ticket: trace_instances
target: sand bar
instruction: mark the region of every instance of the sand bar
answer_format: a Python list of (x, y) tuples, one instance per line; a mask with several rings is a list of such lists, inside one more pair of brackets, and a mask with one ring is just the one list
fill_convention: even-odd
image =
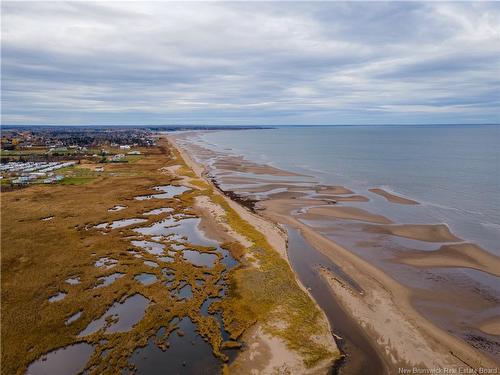
[(387, 192), (387, 191), (380, 188), (370, 188), (372, 189), (367, 189), (371, 192), (381, 196), (385, 198), (390, 202), (395, 203), (407, 205), (416, 205), (420, 204), (416, 201), (406, 198)]
[(400, 225), (381, 225), (377, 226), (373, 225), (369, 225), (365, 226), (365, 230), (372, 233), (376, 233), (392, 235), (412, 239), (429, 242), (458, 242), (462, 240), (452, 234), (448, 227), (444, 224), (402, 224)]
[(308, 220), (316, 220), (336, 218), (341, 219), (362, 221), (375, 223), (386, 224), (392, 223), (389, 219), (381, 215), (374, 214), (362, 209), (354, 207), (334, 206), (328, 207), (315, 207), (308, 209), (306, 214), (301, 215), (301, 218)]
[(437, 251), (416, 251), (409, 255), (398, 259), (398, 262), (421, 267), (462, 267), (474, 269), (489, 273), (493, 275), (500, 276), (500, 258), (486, 251), (477, 245), (470, 243), (461, 243), (459, 244), (442, 245)]

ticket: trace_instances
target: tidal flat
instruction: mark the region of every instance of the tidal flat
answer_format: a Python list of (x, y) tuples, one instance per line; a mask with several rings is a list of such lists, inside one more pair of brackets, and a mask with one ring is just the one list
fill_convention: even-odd
[[(144, 157), (133, 163), (108, 165), (107, 172), (84, 185), (40, 185), (2, 193), (2, 365), (6, 374), (38, 374), (57, 369), (56, 363), (67, 363), (69, 372), (84, 372), (92, 374), (147, 373), (157, 360), (178, 369), (182, 373), (192, 373), (205, 364), (216, 372), (250, 372), (252, 368), (272, 372), (275, 366), (288, 366), (289, 371), (307, 373), (330, 368), (339, 355), (325, 316), (295, 277), (288, 264), (262, 233), (240, 216), (226, 199), (187, 165), (179, 153), (163, 138), (158, 146), (141, 150)], [(266, 357), (251, 361), (239, 354), (252, 352), (251, 330), (261, 330), (263, 337), (276, 343)], [(217, 212), (216, 216), (208, 214), (207, 207)], [(176, 355), (187, 348), (190, 355)], [(51, 221), (39, 220), (51, 216)]]

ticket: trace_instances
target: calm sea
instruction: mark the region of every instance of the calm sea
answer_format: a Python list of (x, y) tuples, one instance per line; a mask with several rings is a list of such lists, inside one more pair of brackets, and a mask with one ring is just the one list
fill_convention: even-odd
[[(427, 125), (423, 126), (326, 126), (280, 127), (273, 129), (207, 132), (200, 135), (200, 141), (206, 147), (232, 154), (243, 155), (250, 160), (310, 175), (320, 183), (343, 185), (369, 197), (370, 203), (359, 204), (364, 208), (387, 216), (396, 222), (405, 223), (446, 223), (454, 233), (463, 238), (477, 243), (500, 256), (500, 126), (472, 125)], [(410, 206), (390, 204), (382, 198), (366, 191), (374, 187), (380, 187), (397, 194), (417, 200), (422, 205)]]

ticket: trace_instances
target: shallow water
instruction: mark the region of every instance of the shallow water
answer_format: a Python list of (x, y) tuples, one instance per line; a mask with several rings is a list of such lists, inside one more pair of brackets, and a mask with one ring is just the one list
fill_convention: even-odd
[(179, 289), (177, 295), (178, 298), (181, 299), (189, 299), (193, 297), (192, 289), (191, 285), (185, 285)]
[(65, 322), (66, 325), (69, 325), (75, 321), (79, 319), (82, 313), (82, 311), (81, 310), (77, 312), (69, 317)]
[(115, 206), (107, 210), (110, 212), (117, 212), (122, 210), (128, 207), (125, 206), (123, 205), (115, 205)]
[(62, 300), (68, 294), (63, 292), (58, 292), (58, 293), (48, 298), (48, 301), (52, 303), (55, 302)]
[(155, 255), (161, 255), (164, 253), (165, 245), (156, 242), (148, 241), (141, 241), (133, 240), (135, 241), (131, 241), (132, 245), (139, 247), (143, 249), (149, 253)]
[[(180, 220), (176, 220), (177, 217), (172, 217), (158, 222), (148, 227), (137, 228), (135, 231), (144, 235), (155, 236), (175, 236), (176, 240), (186, 242), (195, 245), (210, 247), (214, 247), (218, 246), (218, 242), (207, 238), (198, 228), (201, 219), (194, 217), (181, 218)], [(171, 241), (175, 238), (170, 237)]]
[(137, 196), (133, 199), (139, 200), (160, 199), (170, 199), (180, 195), (187, 191), (191, 190), (185, 186), (167, 185), (162, 186), (157, 186), (152, 189), (154, 189), (163, 192), (159, 194), (144, 195), (142, 196)]
[[(281, 127), (265, 130), (225, 131), (199, 133), (197, 144), (222, 153), (229, 145), (233, 154), (242, 155), (254, 162), (273, 165), (283, 169), (306, 174), (325, 184), (344, 185), (370, 198), (365, 207), (399, 222), (447, 222), (454, 232), (464, 239), (476, 242), (490, 251), (500, 255), (500, 202), (498, 195), (500, 180), (498, 165), (500, 158), (500, 126), (462, 125), (433, 125), (429, 126), (359, 126)], [(420, 206), (406, 206), (391, 203), (377, 195), (367, 191), (372, 187), (379, 187), (420, 202)]]
[(148, 221), (145, 219), (136, 218), (132, 218), (130, 219), (125, 219), (112, 222), (109, 226), (111, 229), (115, 229), (124, 227), (129, 226), (135, 224), (142, 223)]
[(337, 342), (342, 349), (350, 355), (339, 369), (339, 374), (383, 374), (383, 364), (372, 343), (367, 340), (363, 330), (353, 318), (346, 314), (338, 303), (332, 296), (329, 287), (316, 270), (319, 265), (335, 270), (339, 267), (304, 240), (298, 231), (288, 227), (288, 255), (292, 266), (302, 283), (307, 287), (314, 298), (326, 314), (335, 333), (344, 339)]
[(172, 332), (168, 339), (170, 345), (168, 349), (164, 352), (157, 347), (154, 342), (156, 338), (150, 338), (148, 344), (145, 348), (137, 349), (131, 357), (130, 362), (136, 366), (137, 370), (137, 374), (151, 375), (178, 374), (215, 374), (221, 372), (221, 362), (213, 356), (211, 346), (202, 339), (196, 332), (196, 327), (188, 317), (184, 317), (178, 325), (184, 336), (179, 336), (176, 331)]
[(107, 276), (99, 277), (97, 280), (97, 285), (94, 287), (97, 288), (108, 286), (110, 285), (117, 280), (125, 275), (126, 274), (120, 273), (114, 273), (112, 274)]
[(143, 213), (143, 215), (160, 215), (160, 214), (173, 212), (174, 210), (173, 208), (163, 207), (165, 208), (160, 208), (151, 210)]
[(76, 285), (81, 283), (79, 282), (81, 282), (79, 277), (72, 277), (67, 279), (66, 278), (65, 282), (71, 285)]
[(43, 356), (42, 358), (35, 361), (29, 365), (26, 375), (64, 375), (77, 374), (81, 372), (90, 358), (94, 350), (93, 346), (86, 343), (79, 343), (55, 350)]
[(103, 267), (107, 269), (113, 268), (119, 262), (115, 259), (106, 257), (101, 257), (95, 262), (95, 266), (98, 267)]
[(150, 285), (158, 281), (157, 277), (153, 274), (145, 273), (141, 273), (133, 277), (142, 284), (145, 285)]
[[(115, 302), (100, 318), (93, 321), (77, 336), (79, 337), (83, 337), (91, 334), (102, 328), (106, 327), (105, 333), (126, 332), (133, 328), (133, 326), (141, 320), (150, 302), (147, 298), (139, 294), (136, 294), (127, 298), (122, 302)], [(116, 317), (119, 319), (109, 324), (105, 320), (111, 317)]]
[(193, 264), (197, 266), (202, 266), (213, 267), (216, 261), (217, 261), (217, 257), (215, 254), (205, 253), (200, 252), (192, 250), (185, 250), (184, 249), (183, 254), (184, 259)]

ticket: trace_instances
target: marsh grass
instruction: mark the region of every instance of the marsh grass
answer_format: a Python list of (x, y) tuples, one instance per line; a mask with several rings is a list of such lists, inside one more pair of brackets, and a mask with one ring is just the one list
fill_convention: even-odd
[[(188, 168), (177, 153), (161, 140), (159, 147), (143, 150), (143, 157), (132, 163), (106, 164), (105, 173), (98, 175), (88, 169), (76, 167), (68, 175), (73, 184), (36, 185), (20, 190), (1, 193), (1, 261), (2, 313), (1, 318), (2, 374), (23, 374), (30, 363), (45, 353), (70, 344), (83, 341), (93, 344), (96, 349), (87, 366), (91, 374), (115, 374), (129, 365), (128, 360), (136, 348), (146, 346), (149, 339), (162, 327), (166, 328), (165, 339), (157, 344), (164, 348), (169, 333), (177, 327), (168, 322), (188, 315), (196, 325), (199, 333), (212, 347), (214, 355), (223, 361), (228, 360), (221, 348), (238, 344), (223, 342), (217, 320), (212, 316), (202, 316), (198, 310), (206, 298), (218, 296), (225, 282), (229, 284), (226, 298), (210, 307), (210, 312), (221, 310), (226, 330), (237, 340), (254, 322), (262, 322), (267, 331), (283, 338), (291, 348), (302, 355), (306, 365), (311, 366), (333, 354), (313, 340), (313, 336), (324, 328), (319, 323), (319, 312), (314, 304), (299, 287), (288, 265), (270, 246), (262, 235), (237, 215), (222, 197)], [(175, 213), (197, 214), (192, 208), (195, 197), (204, 193), (226, 210), (228, 223), (254, 243), (250, 250), (234, 243), (222, 244), (243, 264), (227, 273), (218, 254), (218, 261), (213, 268), (192, 266), (177, 252), (173, 262), (163, 263), (150, 254), (142, 251), (143, 258), (136, 258), (129, 250), (141, 251), (129, 242), (128, 236), (138, 236), (133, 227), (101, 231), (92, 228), (99, 223), (141, 216), (144, 211), (167, 206), (173, 208)], [(105, 334), (102, 330), (82, 338), (77, 336), (92, 320), (100, 318), (113, 304), (137, 293), (151, 300), (141, 321), (128, 332)], [(134, 196), (155, 193), (153, 186), (178, 183), (178, 179), (158, 172), (160, 168), (181, 163), (178, 174), (190, 179), (190, 183), (201, 188), (187, 192), (175, 199), (137, 201)], [(171, 293), (182, 284), (192, 285), (193, 297), (181, 302)], [(115, 272), (125, 273), (123, 277), (106, 287), (95, 288), (97, 279)], [(152, 273), (161, 281), (148, 286), (136, 282), (133, 277), (141, 272)], [(111, 269), (97, 268), (94, 264), (101, 256), (116, 259), (119, 263)], [(136, 226), (149, 226), (168, 214), (144, 216), (149, 221)], [(61, 301), (50, 303), (47, 298), (61, 291), (68, 294)], [(81, 317), (68, 326), (64, 324), (66, 319), (81, 309)], [(256, 268), (245, 259), (247, 252), (257, 259), (260, 267)], [(204, 252), (214, 252), (211, 248), (192, 245), (188, 248)], [(80, 277), (80, 284), (70, 285), (64, 281), (71, 277)], [(112, 213), (107, 209), (119, 204), (128, 208)], [(144, 264), (145, 260), (156, 261), (161, 267), (152, 268)], [(168, 248), (176, 241), (165, 240), (161, 242)], [(104, 362), (100, 356), (105, 350), (108, 354)], [(50, 221), (40, 220), (53, 215)], [(168, 278), (161, 270), (168, 269)], [(221, 371), (228, 372), (225, 365)]]

